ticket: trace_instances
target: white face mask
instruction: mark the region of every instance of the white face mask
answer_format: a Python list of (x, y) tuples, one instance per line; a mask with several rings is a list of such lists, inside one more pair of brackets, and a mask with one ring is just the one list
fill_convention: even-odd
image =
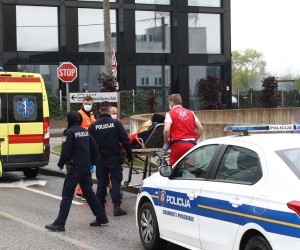
[(117, 119), (117, 115), (116, 114), (112, 114), (111, 116), (113, 119)]
[(85, 111), (90, 112), (92, 108), (92, 105), (85, 105), (83, 106)]

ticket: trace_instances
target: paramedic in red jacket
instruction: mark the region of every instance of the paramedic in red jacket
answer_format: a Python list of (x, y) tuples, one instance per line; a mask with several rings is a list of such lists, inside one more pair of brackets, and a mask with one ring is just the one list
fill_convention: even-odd
[(189, 110), (182, 107), (182, 100), (180, 94), (173, 94), (168, 97), (170, 111), (166, 114), (164, 130), (164, 145), (163, 149), (166, 153), (170, 144), (171, 148), (171, 153), (169, 161), (170, 165), (172, 165), (185, 153), (190, 149), (197, 144), (197, 141), (200, 135), (203, 130), (203, 128), (199, 120), (193, 112)]

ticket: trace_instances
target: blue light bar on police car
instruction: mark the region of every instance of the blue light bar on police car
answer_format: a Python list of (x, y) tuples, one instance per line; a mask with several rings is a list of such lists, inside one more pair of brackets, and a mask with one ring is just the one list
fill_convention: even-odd
[(300, 129), (300, 124), (285, 124), (283, 125), (234, 125), (225, 127), (225, 131), (239, 132), (239, 131), (243, 132), (248, 131), (299, 131)]

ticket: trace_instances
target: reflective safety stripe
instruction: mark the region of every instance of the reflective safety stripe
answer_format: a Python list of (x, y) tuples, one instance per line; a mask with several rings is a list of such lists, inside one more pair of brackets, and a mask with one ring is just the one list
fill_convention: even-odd
[[(267, 232), (299, 238), (300, 238), (300, 219), (296, 213), (277, 210), (274, 210), (269, 207), (260, 208), (265, 211), (261, 216), (254, 212), (259, 207), (254, 207), (248, 204), (243, 204), (240, 211), (245, 211), (243, 212), (239, 212), (234, 208), (231, 205), (228, 201), (224, 200), (200, 196), (199, 196), (192, 200), (187, 201), (185, 192), (184, 193), (145, 187), (140, 191), (149, 193), (153, 200), (154, 206), (163, 207), (165, 211), (179, 211), (197, 215), (202, 217), (206, 217), (230, 223), (237, 224), (241, 226), (251, 223), (256, 224), (264, 228)], [(195, 208), (195, 203), (197, 204)]]
[(24, 82), (28, 83), (26, 82), (35, 83), (41, 83), (41, 79), (39, 78), (31, 78), (33, 77), (28, 78), (24, 77), (25, 78), (19, 77), (5, 78), (1, 78), (0, 76), (0, 82)]
[(10, 144), (27, 143), (43, 143), (44, 138), (43, 134), (27, 134), (25, 135), (9, 135), (8, 138), (8, 143)]

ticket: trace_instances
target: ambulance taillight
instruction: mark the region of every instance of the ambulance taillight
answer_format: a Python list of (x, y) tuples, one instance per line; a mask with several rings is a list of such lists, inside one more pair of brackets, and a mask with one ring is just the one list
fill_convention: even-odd
[(288, 208), (289, 208), (295, 212), (296, 212), (299, 217), (300, 215), (300, 201), (292, 201), (288, 203), (287, 204)]
[(49, 117), (44, 117), (43, 126), (44, 124), (44, 144), (49, 144), (50, 132), (50, 122)]

